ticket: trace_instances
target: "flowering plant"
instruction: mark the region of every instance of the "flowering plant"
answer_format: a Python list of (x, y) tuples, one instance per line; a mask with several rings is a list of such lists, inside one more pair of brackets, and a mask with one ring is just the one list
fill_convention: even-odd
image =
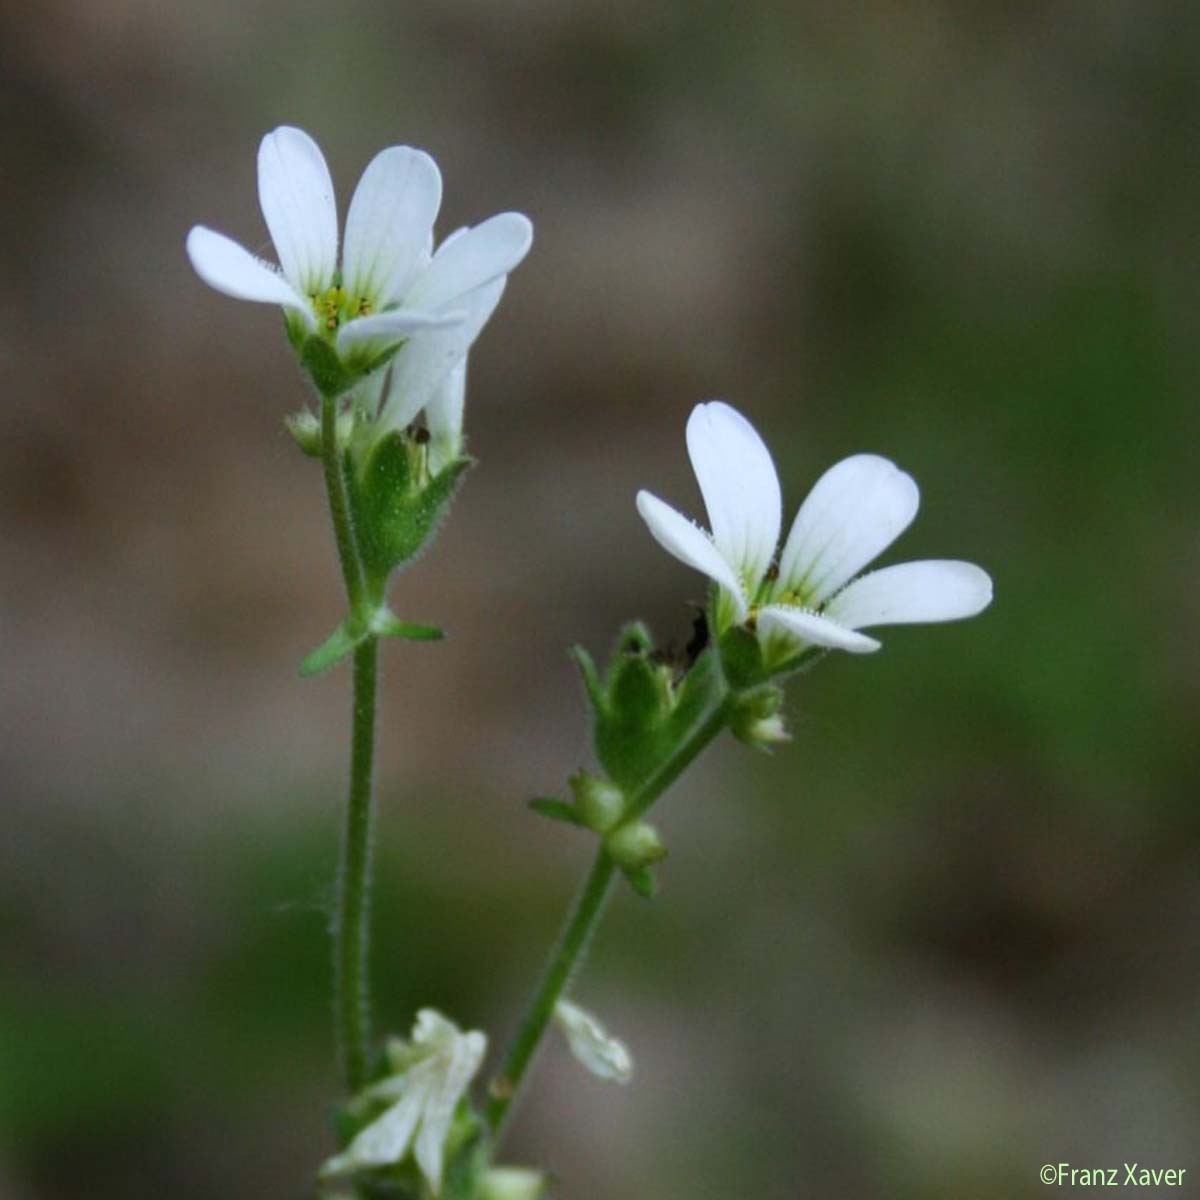
[(200, 278), (228, 296), (282, 306), (289, 338), (316, 393), (320, 416), (304, 409), (288, 422), (300, 448), (321, 461), (348, 604), (348, 615), (300, 668), (311, 675), (353, 655), (354, 730), (335, 925), (335, 1009), (346, 1096), (338, 1114), (339, 1147), (318, 1172), (323, 1195), (418, 1200), (538, 1200), (548, 1184), (540, 1171), (495, 1165), (497, 1150), (537, 1049), (553, 1023), (584, 1067), (603, 1079), (628, 1084), (634, 1064), (628, 1048), (567, 994), (615, 882), (623, 877), (640, 896), (653, 895), (666, 846), (645, 814), (723, 730), (760, 749), (786, 740), (782, 683), (832, 648), (861, 654), (881, 647), (863, 628), (960, 619), (978, 614), (991, 600), (991, 580), (977, 565), (951, 560), (912, 562), (860, 573), (900, 535), (916, 515), (919, 493), (913, 479), (885, 458), (859, 453), (827, 470), (801, 505), (781, 550), (782, 490), (769, 451), (747, 419), (723, 401), (698, 405), (687, 424), (687, 446), (712, 528), (707, 532), (646, 490), (637, 493), (636, 508), (660, 545), (712, 581), (708, 605), (682, 660), (659, 651), (641, 623), (627, 624), (603, 673), (581, 647), (574, 652), (583, 679), (598, 769), (574, 773), (564, 794), (532, 800), (534, 811), (596, 837), (596, 856), (483, 1104), (473, 1104), (470, 1087), (483, 1066), (488, 1040), (429, 1007), (418, 1012), (411, 1036), (378, 1044), (372, 1034), (368, 974), (375, 701), (380, 637), (436, 640), (439, 629), (398, 619), (385, 602), (390, 577), (431, 542), (467, 466), (463, 429), (467, 355), (531, 244), (531, 224), (521, 214), (505, 213), (449, 236), (433, 250), (442, 179), (431, 157), (408, 147), (386, 148), (370, 162), (350, 202), (339, 267), (337, 213), (330, 173), (316, 144), (300, 130), (283, 127), (264, 137), (258, 159), (259, 197), (281, 266), (275, 269), (221, 234), (198, 226), (187, 237), (187, 251)]

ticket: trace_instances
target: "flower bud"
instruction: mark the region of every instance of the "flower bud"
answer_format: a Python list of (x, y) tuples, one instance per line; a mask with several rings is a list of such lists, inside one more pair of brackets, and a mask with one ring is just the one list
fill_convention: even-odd
[(667, 857), (667, 851), (654, 827), (642, 821), (633, 821), (619, 827), (609, 834), (605, 843), (609, 853), (625, 872), (636, 872)]
[(738, 739), (751, 746), (762, 749), (790, 740), (781, 712), (784, 696), (781, 688), (774, 684), (762, 686), (744, 694), (740, 699), (731, 720), (731, 730)]
[(545, 1195), (546, 1178), (542, 1172), (526, 1168), (508, 1167), (493, 1167), (486, 1171), (479, 1184), (478, 1200), (538, 1200)]
[(283, 419), (285, 426), (303, 453), (311, 457), (320, 458), (322, 450), (322, 436), (320, 422), (316, 415), (306, 408)]
[[(320, 458), (323, 450), (323, 438), (320, 420), (317, 415), (305, 408), (283, 419), (285, 426), (303, 453), (311, 457)], [(337, 416), (336, 435), (339, 446), (343, 448), (348, 445), (354, 428), (354, 413), (342, 412)]]
[(618, 824), (624, 815), (625, 805), (625, 795), (614, 783), (580, 770), (570, 778), (570, 784), (576, 803), (580, 819), (586, 827), (599, 834), (606, 834)]

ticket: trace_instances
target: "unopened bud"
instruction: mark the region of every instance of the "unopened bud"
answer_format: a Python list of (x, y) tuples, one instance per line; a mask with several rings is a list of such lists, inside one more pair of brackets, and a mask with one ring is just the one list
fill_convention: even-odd
[[(320, 458), (323, 450), (323, 434), (320, 419), (309, 410), (304, 409), (285, 418), (283, 423), (303, 453), (311, 457)], [(338, 413), (336, 428), (336, 434), (339, 445), (345, 447), (348, 443), (354, 428), (354, 414), (349, 412)]]
[(767, 685), (743, 695), (732, 717), (731, 728), (735, 736), (746, 744), (763, 749), (790, 740), (781, 711), (783, 700), (783, 691), (775, 685)]
[(322, 437), (320, 421), (310, 410), (304, 409), (285, 418), (284, 422), (285, 426), (303, 453), (311, 457), (320, 457), (322, 450)]
[(625, 872), (638, 871), (667, 857), (667, 851), (654, 827), (644, 822), (634, 821), (617, 828), (606, 838), (606, 846), (613, 859)]
[(616, 785), (605, 779), (580, 771), (571, 778), (570, 783), (583, 825), (597, 833), (606, 834), (616, 826), (624, 815), (625, 795)]

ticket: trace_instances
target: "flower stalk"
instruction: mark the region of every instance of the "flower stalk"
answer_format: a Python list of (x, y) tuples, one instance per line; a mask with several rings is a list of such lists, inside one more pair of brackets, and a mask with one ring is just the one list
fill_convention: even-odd
[(352, 1094), (365, 1084), (370, 1069), (371, 1010), (369, 968), (371, 888), (372, 884), (374, 808), (372, 787), (377, 689), (378, 639), (372, 634), (355, 649), (353, 660), (353, 724), (350, 784), (342, 840), (334, 940), (335, 964), (335, 1022), (346, 1089)]
[[(603, 916), (618, 866), (603, 841), (575, 900), (555, 946), (532, 995), (499, 1075), (492, 1081), (485, 1121), (497, 1145), (502, 1137), (514, 1103), (558, 1005), (584, 961), (590, 942)], [(627, 797), (625, 821), (634, 821), (646, 811), (725, 728), (736, 706), (737, 694), (726, 687), (706, 714), (682, 734), (674, 747)]]
[[(335, 1028), (345, 1086), (352, 1094), (364, 1085), (369, 1070), (371, 1012), (369, 974), (369, 922), (374, 818), (372, 793), (377, 682), (378, 638), (370, 634), (354, 648), (351, 772), (341, 847), (334, 928)], [(322, 396), (322, 464), (334, 534), (352, 619), (361, 611), (363, 598), (363, 572), (348, 503), (345, 478), (337, 436), (338, 400), (332, 395)]]

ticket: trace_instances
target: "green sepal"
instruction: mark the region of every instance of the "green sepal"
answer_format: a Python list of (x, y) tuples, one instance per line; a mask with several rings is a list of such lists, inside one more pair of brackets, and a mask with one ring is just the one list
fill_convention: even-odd
[(672, 691), (673, 667), (656, 661), (644, 650), (623, 652), (614, 657), (609, 690), (609, 712), (631, 729), (649, 728), (669, 714), (673, 702)]
[(348, 620), (341, 623), (328, 638), (306, 656), (300, 665), (299, 674), (306, 678), (324, 673), (350, 654), (371, 634), (370, 628), (360, 622), (352, 623)]
[(350, 497), (361, 554), (371, 592), (380, 596), (392, 571), (416, 556), (433, 537), (452, 500), (462, 475), (474, 462), (465, 456), (449, 463), (433, 478), (424, 478), (425, 448), (399, 430), (394, 430), (362, 448), (351, 448)]
[(725, 685), (718, 658), (712, 651), (704, 651), (679, 682), (672, 681), (670, 668), (642, 650), (630, 655), (623, 639), (610, 667), (604, 704), (594, 722), (595, 749), (600, 762), (614, 782), (631, 793), (666, 760), (694, 726), (724, 697)]
[(580, 645), (575, 645), (568, 652), (579, 669), (587, 697), (594, 714), (598, 714), (605, 706), (604, 690), (594, 661), (586, 649)]
[(764, 661), (760, 644), (756, 634), (739, 625), (727, 629), (720, 639), (719, 646), (723, 670), (731, 686), (738, 691), (755, 686), (769, 677)]
[(580, 814), (574, 805), (557, 797), (535, 797), (528, 802), (528, 806), (534, 811), (548, 819), (582, 827), (584, 823)]
[(644, 899), (650, 900), (655, 898), (658, 893), (658, 883), (657, 876), (652, 867), (647, 866), (640, 868), (622, 871), (624, 876), (636, 894)]
[(331, 343), (318, 335), (313, 334), (305, 338), (299, 347), (301, 365), (308, 374), (317, 390), (323, 397), (338, 398), (350, 390), (361, 376), (361, 372), (347, 368)]

